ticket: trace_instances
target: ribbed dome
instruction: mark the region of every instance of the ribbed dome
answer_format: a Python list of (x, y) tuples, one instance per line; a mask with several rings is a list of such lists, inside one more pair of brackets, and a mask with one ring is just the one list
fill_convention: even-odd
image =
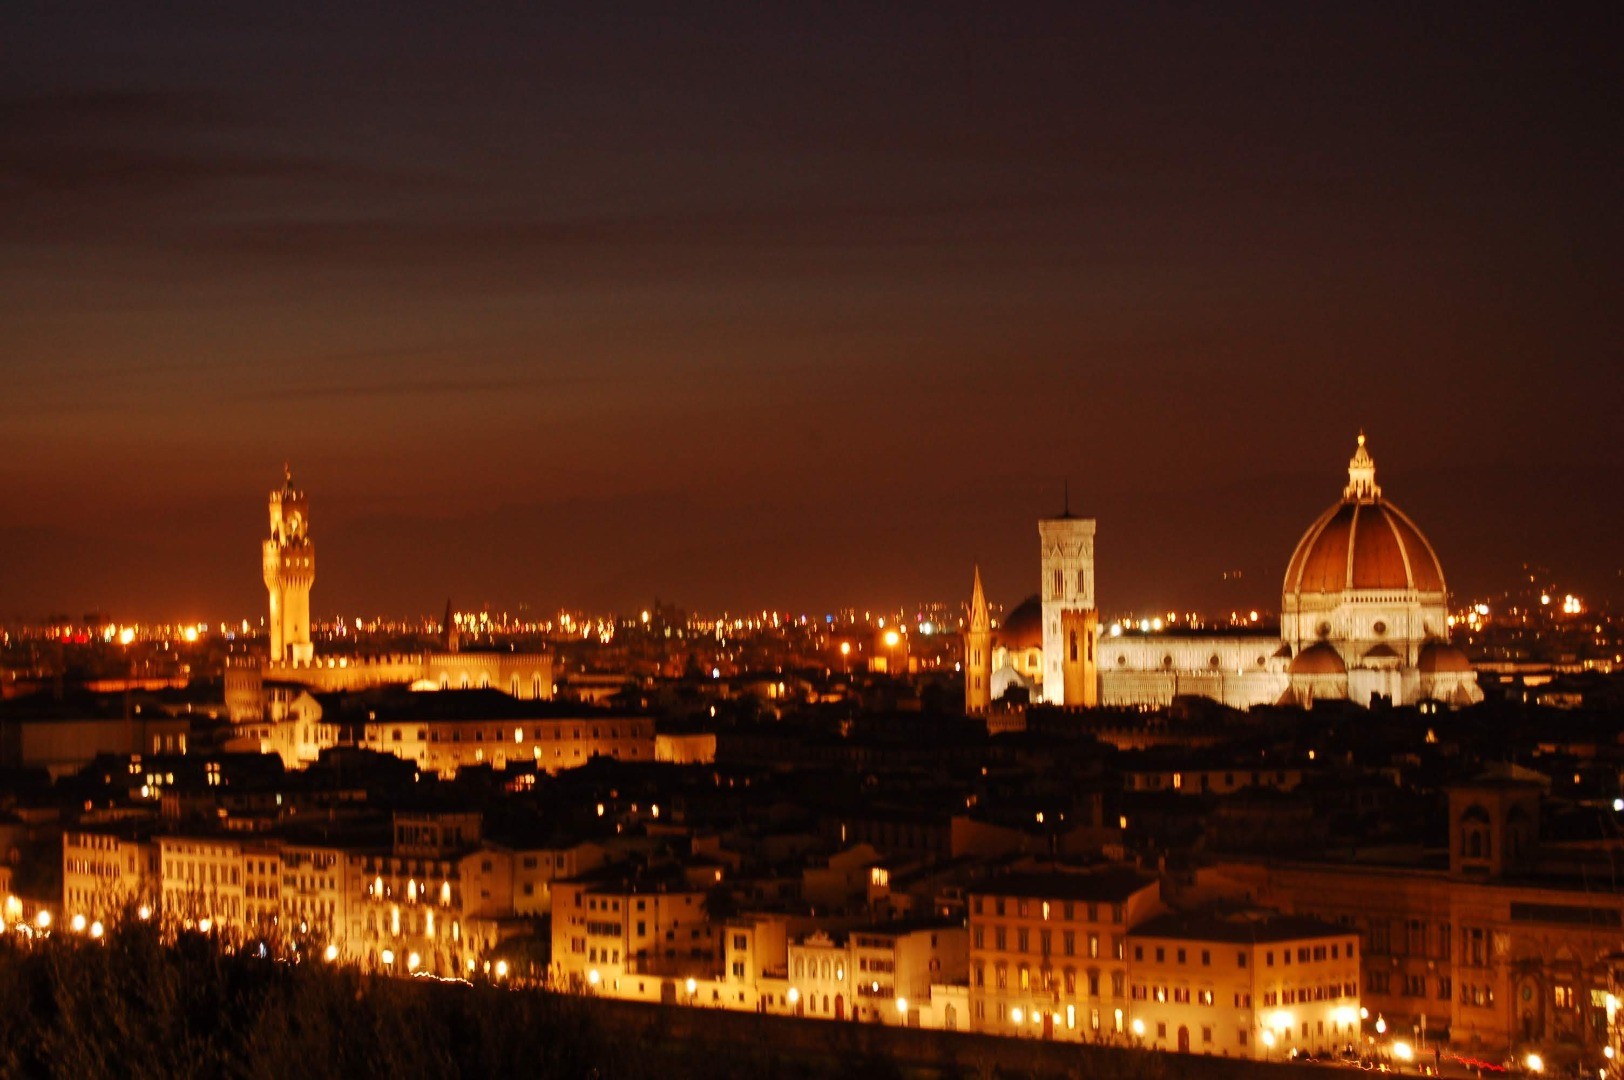
[(1342, 500), (1327, 509), (1308, 529), (1299, 542), (1288, 565), (1283, 588), (1285, 593), (1338, 593), (1351, 590), (1413, 590), (1424, 593), (1445, 592), (1444, 577), (1436, 554), (1417, 526), (1397, 507), (1382, 499), (1380, 488), (1374, 484), (1374, 468), (1361, 435), (1355, 456), (1350, 464), (1350, 480)]
[(1307, 648), (1292, 661), (1289, 670), (1291, 675), (1346, 675), (1346, 665), (1335, 648), (1326, 643), (1322, 642)]
[(995, 632), (995, 639), (998, 645), (1013, 652), (1042, 648), (1042, 608), (1040, 598), (1035, 595), (1028, 598), (1011, 611)]
[(1465, 654), (1459, 649), (1440, 641), (1432, 641), (1422, 646), (1418, 659), (1417, 668), (1420, 672), (1429, 674), (1446, 673), (1467, 673), (1475, 670)]

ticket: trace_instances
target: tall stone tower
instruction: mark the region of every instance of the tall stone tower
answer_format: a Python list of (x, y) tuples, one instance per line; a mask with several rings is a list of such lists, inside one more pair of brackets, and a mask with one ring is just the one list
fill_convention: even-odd
[(965, 709), (967, 715), (981, 715), (988, 710), (991, 700), (991, 631), (989, 614), (978, 566), (975, 571), (969, 619), (964, 637)]
[(1086, 701), (1082, 686), (1069, 687), (1065, 675), (1069, 641), (1062, 617), (1067, 612), (1095, 612), (1094, 552), (1095, 520), (1075, 517), (1069, 512), (1069, 501), (1061, 517), (1039, 520), (1042, 575), (1043, 648), (1042, 699), (1053, 704), (1076, 705), (1094, 704), (1097, 700), (1097, 690), (1088, 691)]
[(1087, 610), (1066, 609), (1061, 611), (1062, 650), (1062, 700), (1064, 704), (1091, 707), (1097, 706), (1099, 699), (1099, 682), (1095, 656), (1098, 633), (1098, 612), (1092, 608)]
[(282, 490), (272, 492), (269, 499), (270, 537), (263, 544), (263, 575), (269, 595), (270, 658), (273, 663), (308, 663), (314, 658), (310, 630), (309, 598), (314, 578), (314, 546), (308, 534), (308, 503), (305, 495), (294, 488), (290, 469), (285, 468), (285, 482)]

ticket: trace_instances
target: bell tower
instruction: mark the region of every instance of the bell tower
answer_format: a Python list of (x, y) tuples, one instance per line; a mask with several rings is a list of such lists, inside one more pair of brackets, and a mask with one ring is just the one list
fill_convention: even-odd
[(314, 578), (314, 546), (309, 536), (308, 503), (305, 495), (294, 487), (290, 469), (285, 465), (283, 489), (272, 492), (269, 498), (270, 537), (263, 543), (263, 576), (269, 595), (270, 659), (274, 663), (308, 664), (314, 658), (310, 633), (309, 598)]
[[(1042, 698), (1047, 703), (1080, 706), (1095, 703), (1098, 691), (1083, 689), (1088, 680), (1075, 668), (1070, 679), (1065, 675), (1070, 654), (1068, 633), (1074, 628), (1081, 636), (1088, 628), (1087, 624), (1065, 625), (1062, 617), (1069, 613), (1095, 613), (1094, 549), (1096, 521), (1075, 516), (1069, 511), (1069, 490), (1066, 506), (1060, 517), (1039, 520), (1042, 575), (1042, 635), (1043, 645)], [(1092, 654), (1083, 663), (1092, 666)], [(1097, 614), (1093, 632), (1097, 633)]]
[(977, 565), (975, 572), (969, 618), (964, 637), (965, 709), (967, 715), (980, 715), (987, 712), (991, 702), (991, 633), (989, 613)]

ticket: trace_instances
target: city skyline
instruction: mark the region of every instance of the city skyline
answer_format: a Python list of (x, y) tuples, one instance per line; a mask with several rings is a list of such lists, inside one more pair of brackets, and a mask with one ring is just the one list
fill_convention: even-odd
[(0, 81), (0, 162), (16, 212), (0, 229), (8, 392), (0, 411), (0, 563), (8, 567), (2, 615), (99, 610), (178, 620), (254, 610), (260, 495), (288, 459), (310, 491), (324, 555), (316, 611), (437, 611), (448, 595), (492, 605), (634, 609), (659, 596), (693, 608), (876, 606), (964, 594), (978, 562), (991, 598), (1012, 605), (1031, 592), (1032, 520), (1072, 504), (1100, 521), (1100, 597), (1105, 608), (1227, 607), (1226, 570), (1244, 571), (1238, 604), (1270, 605), (1292, 542), (1329, 497), (1352, 433), (1368, 429), (1393, 492), (1437, 540), (1457, 596), (1501, 588), (1525, 561), (1547, 566), (1597, 603), (1620, 599), (1621, 449), (1600, 435), (1617, 396), (1618, 165), (1605, 30), (1570, 12), (1291, 12), (1254, 4), (1191, 19), (1158, 7), (1090, 14), (1053, 6), (809, 17), (726, 5), (701, 13), (435, 14), (408, 3), (386, 20), (296, 5), (79, 16), (60, 5), (16, 5), (3, 16), (15, 59)]

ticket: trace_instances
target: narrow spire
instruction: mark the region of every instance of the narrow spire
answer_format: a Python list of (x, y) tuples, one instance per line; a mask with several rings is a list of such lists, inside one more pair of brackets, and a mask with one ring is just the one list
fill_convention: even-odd
[(974, 571), (974, 581), (969, 616), (969, 629), (971, 633), (985, 632), (990, 629), (990, 618), (978, 564)]

